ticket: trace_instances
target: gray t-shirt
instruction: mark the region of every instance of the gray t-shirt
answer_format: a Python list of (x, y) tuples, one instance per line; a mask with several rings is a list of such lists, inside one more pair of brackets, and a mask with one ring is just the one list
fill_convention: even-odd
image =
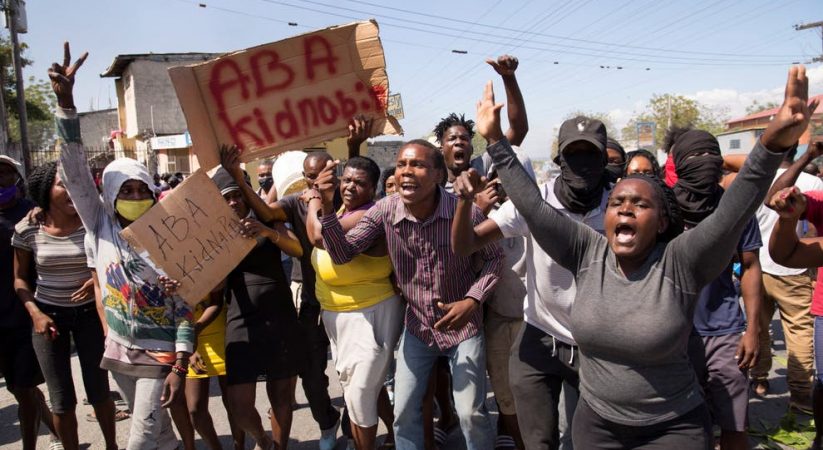
[(578, 286), (571, 317), (572, 332), (581, 350), (580, 386), (583, 399), (604, 419), (629, 426), (651, 425), (682, 416), (703, 403), (699, 385), (687, 356), (687, 345), (695, 305), (701, 288), (720, 274), (732, 256), (744, 227), (764, 198), (783, 154), (771, 153), (758, 143), (735, 181), (723, 197), (716, 211), (696, 227), (667, 243), (658, 243), (639, 269), (627, 277), (621, 272), (605, 237), (588, 227), (558, 212), (544, 201), (535, 183), (528, 179), (505, 139), (488, 148), (510, 198), (526, 220), (536, 241), (556, 261), (574, 274)]

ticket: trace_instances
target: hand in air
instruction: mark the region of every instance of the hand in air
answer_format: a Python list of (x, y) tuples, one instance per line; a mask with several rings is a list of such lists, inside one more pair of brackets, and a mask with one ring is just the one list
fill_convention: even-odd
[(64, 42), (64, 57), (62, 65), (55, 63), (49, 68), (48, 73), (53, 90), (57, 98), (58, 104), (61, 108), (68, 109), (75, 109), (73, 97), (73, 88), (77, 71), (83, 64), (88, 56), (88, 52), (84, 53), (71, 65), (71, 55), (69, 42)]
[(808, 80), (804, 65), (790, 67), (783, 103), (761, 137), (762, 144), (771, 151), (780, 152), (786, 151), (796, 144), (808, 127), (811, 117), (818, 105), (818, 100), (808, 103)]

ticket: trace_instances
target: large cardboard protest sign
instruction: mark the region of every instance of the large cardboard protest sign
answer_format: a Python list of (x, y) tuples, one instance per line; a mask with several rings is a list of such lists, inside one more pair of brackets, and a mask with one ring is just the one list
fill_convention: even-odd
[(292, 149), (299, 149), (347, 134), (348, 123), (355, 114), (362, 114), (375, 118), (374, 135), (403, 133), (397, 121), (386, 113), (389, 89), (384, 56), (376, 22), (366, 21), (335, 27), (232, 53), (201, 64), (169, 68), (169, 72), (187, 121), (193, 147), (201, 167), (210, 168), (219, 164), (218, 149), (221, 144), (234, 144), (243, 149), (241, 160), (246, 162)]
[(173, 189), (169, 195), (121, 232), (121, 236), (133, 247), (139, 251), (147, 251), (153, 263), (161, 269), (170, 277), (182, 283), (177, 292), (189, 305), (195, 305), (208, 295), (255, 246), (255, 241), (241, 236), (238, 217), (224, 200), (216, 186), (201, 169)]

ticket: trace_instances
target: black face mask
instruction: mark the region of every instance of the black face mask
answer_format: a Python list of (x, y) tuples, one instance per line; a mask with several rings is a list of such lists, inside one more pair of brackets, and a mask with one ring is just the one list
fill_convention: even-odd
[(556, 179), (554, 186), (554, 192), (563, 206), (571, 212), (583, 214), (599, 206), (602, 196), (603, 189), (607, 182), (606, 171), (606, 166), (603, 154), (592, 152), (573, 152), (569, 154), (560, 154), (561, 175)]
[(682, 160), (676, 168), (678, 176), (678, 181), (673, 188), (682, 211), (684, 220), (689, 226), (694, 226), (713, 212), (719, 203), (723, 190), (719, 183), (722, 176), (722, 156), (715, 154), (696, 156)]
[(264, 176), (262, 177), (258, 177), (258, 182), (261, 188), (266, 191), (270, 190), (273, 185), (273, 177), (271, 176)]
[(608, 174), (609, 174), (610, 182), (615, 182), (623, 176), (625, 166), (625, 162), (620, 164), (608, 164), (605, 169)]

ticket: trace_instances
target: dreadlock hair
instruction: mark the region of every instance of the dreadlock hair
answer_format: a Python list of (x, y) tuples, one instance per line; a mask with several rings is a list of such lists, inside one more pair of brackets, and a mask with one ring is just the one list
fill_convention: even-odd
[(475, 122), (472, 120), (467, 120), (463, 114), (459, 116), (454, 113), (450, 113), (447, 117), (442, 119), (436, 126), (433, 131), (438, 142), (442, 143), (443, 136), (448, 129), (454, 126), (461, 126), (467, 130), (470, 138), (474, 138), (474, 126)]
[(683, 233), (684, 229), (684, 223), (681, 210), (676, 197), (674, 191), (665, 184), (660, 178), (641, 173), (625, 176), (618, 184), (623, 181), (636, 179), (641, 180), (649, 184), (655, 192), (662, 210), (669, 222), (668, 226), (663, 232), (658, 235), (658, 241), (668, 243), (679, 235)]
[(29, 198), (44, 211), (48, 211), (50, 206), (50, 199), (51, 189), (54, 183), (57, 172), (57, 161), (52, 161), (39, 166), (32, 171), (27, 180), (27, 187)]
[(629, 163), (636, 157), (643, 157), (650, 161), (651, 166), (652, 164), (653, 175), (657, 178), (661, 178), (662, 172), (656, 157), (652, 153), (647, 150), (643, 149), (639, 149), (632, 151), (628, 152), (626, 157), (626, 161), (624, 165), (624, 176), (626, 176), (626, 171), (629, 167)]
[(663, 143), (662, 148), (665, 153), (669, 154), (675, 142), (682, 134), (694, 128), (690, 123), (684, 127), (674, 126), (669, 127), (666, 132)]

